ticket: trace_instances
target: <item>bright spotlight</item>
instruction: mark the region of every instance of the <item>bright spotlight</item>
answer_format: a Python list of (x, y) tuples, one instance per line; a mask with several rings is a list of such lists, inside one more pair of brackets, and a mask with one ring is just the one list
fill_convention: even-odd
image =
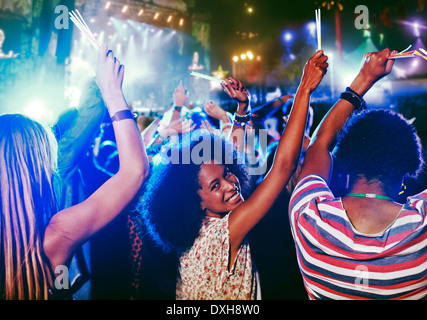
[(292, 34), (290, 32), (286, 32), (284, 35), (284, 39), (286, 42), (290, 42), (293, 38)]
[(234, 62), (238, 62), (239, 58), (238, 56), (233, 56), (233, 60)]
[(250, 51), (249, 50), (246, 54), (249, 59), (252, 60), (254, 57), (253, 53)]
[(128, 5), (124, 5), (121, 11), (123, 13), (127, 12), (128, 8)]
[(108, 1), (105, 6), (105, 9), (109, 9), (111, 5), (111, 1)]
[(172, 15), (170, 15), (167, 20), (167, 21), (169, 24), (172, 20)]
[(311, 22), (307, 24), (307, 28), (311, 37), (315, 37), (316, 35), (316, 24), (315, 22)]
[(182, 17), (179, 22), (179, 24), (181, 27), (184, 23), (184, 19)]
[(138, 13), (138, 16), (141, 16), (143, 14), (144, 10), (142, 9), (140, 9)]
[(243, 60), (246, 60), (246, 56), (247, 58), (246, 54), (241, 54), (240, 58)]
[(417, 38), (418, 37), (420, 36), (419, 27), (419, 26), (418, 22), (415, 22), (414, 24), (413, 22), (414, 34)]
[(159, 13), (155, 13), (154, 18), (154, 20), (158, 19), (159, 15)]
[(48, 111), (45, 106), (43, 102), (39, 100), (32, 100), (27, 106), (24, 110), (24, 114), (36, 120), (41, 120), (47, 117)]

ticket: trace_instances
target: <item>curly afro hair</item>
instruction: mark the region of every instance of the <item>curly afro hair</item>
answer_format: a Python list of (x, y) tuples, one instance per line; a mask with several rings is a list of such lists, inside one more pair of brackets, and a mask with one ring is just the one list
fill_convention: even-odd
[(419, 173), (423, 165), (422, 148), (420, 140), (414, 127), (400, 114), (390, 110), (380, 109), (364, 111), (352, 117), (339, 136), (337, 145), (334, 151), (334, 155), (337, 166), (342, 173), (349, 174), (353, 178), (349, 181), (351, 185), (356, 181), (357, 177), (362, 175), (369, 181), (378, 180), (382, 182), (385, 186), (401, 182), (403, 178), (410, 177), (416, 177)]
[[(154, 165), (151, 174), (144, 187), (144, 191), (137, 208), (144, 223), (146, 232), (150, 238), (166, 252), (174, 252), (180, 254), (190, 248), (197, 237), (204, 217), (204, 213), (201, 207), (201, 199), (198, 193), (200, 186), (198, 178), (201, 165), (197, 160), (203, 150), (205, 152), (204, 161), (217, 160), (224, 164), (239, 180), (243, 196), (247, 195), (249, 188), (249, 177), (244, 166), (238, 159), (235, 151), (229, 152), (225, 150), (233, 150), (231, 146), (221, 137), (211, 134), (201, 134), (197, 140), (183, 139), (179, 143), (171, 144), (160, 154), (163, 159), (172, 155), (179, 159), (178, 163), (174, 161)], [(201, 143), (208, 143), (210, 147), (210, 152), (205, 148), (201, 148)], [(185, 156), (192, 154), (190, 159)]]

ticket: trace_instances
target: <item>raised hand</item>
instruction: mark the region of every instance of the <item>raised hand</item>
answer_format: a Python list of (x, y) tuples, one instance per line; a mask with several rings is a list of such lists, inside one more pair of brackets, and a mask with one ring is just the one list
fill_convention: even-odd
[(196, 125), (193, 121), (194, 120), (184, 118), (180, 118), (170, 122), (169, 126), (159, 128), (158, 131), (161, 136), (165, 138), (172, 135), (180, 133), (184, 133), (192, 131), (195, 129)]
[(229, 77), (222, 82), (222, 87), (223, 85), (224, 90), (232, 99), (236, 100), (239, 104), (239, 110), (246, 107), (247, 108), (249, 104), (250, 100), (250, 95), (248, 91), (245, 87), (243, 83), (239, 80), (235, 78), (231, 77)]
[(183, 85), (181, 81), (180, 83), (173, 93), (173, 100), (174, 106), (178, 106), (180, 107), (185, 106), (189, 98)]
[(318, 50), (307, 62), (304, 68), (302, 79), (300, 84), (300, 88), (308, 89), (311, 94), (315, 90), (322, 80), (324, 76), (327, 72), (328, 62), (327, 64), (328, 57), (324, 54), (322, 50)]
[(109, 111), (112, 114), (123, 109), (122, 104), (124, 99), (122, 90), (122, 86), (124, 77), (124, 65), (121, 65), (119, 60), (115, 58), (113, 52), (108, 49), (107, 45), (102, 45), (99, 51), (96, 75), (96, 81)]
[(395, 61), (396, 60), (387, 58), (392, 54), (398, 53), (397, 51), (389, 52), (391, 51), (387, 48), (381, 51), (366, 53), (363, 60), (363, 64), (360, 73), (362, 75), (369, 81), (373, 83), (379, 80), (391, 72)]
[(211, 100), (209, 101), (207, 101), (204, 106), (204, 111), (210, 116), (216, 119), (223, 121), (228, 121), (228, 117), (226, 111), (216, 104)]

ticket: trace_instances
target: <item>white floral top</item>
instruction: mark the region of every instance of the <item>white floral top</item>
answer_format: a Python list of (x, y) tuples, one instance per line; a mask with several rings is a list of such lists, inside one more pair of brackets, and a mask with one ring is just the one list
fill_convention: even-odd
[(257, 282), (256, 269), (252, 261), (249, 244), (246, 240), (242, 245), (239, 250), (233, 265), (228, 269), (230, 247), (229, 244), (228, 214), (222, 218), (206, 218), (204, 221), (198, 237), (195, 241), (191, 249), (182, 255), (180, 259), (179, 274), (177, 284), (176, 296), (177, 300), (252, 300), (256, 298)]

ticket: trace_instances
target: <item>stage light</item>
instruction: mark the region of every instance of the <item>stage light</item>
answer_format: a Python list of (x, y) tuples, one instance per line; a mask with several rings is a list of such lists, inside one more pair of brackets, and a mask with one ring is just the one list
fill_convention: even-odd
[(105, 4), (105, 9), (109, 9), (111, 5), (111, 1), (107, 1), (106, 6)]
[(183, 26), (184, 22), (184, 20), (182, 17), (179, 22), (179, 25), (182, 26)]
[(253, 60), (254, 56), (252, 52), (251, 51), (247, 51), (246, 56), (251, 60)]
[(91, 18), (90, 21), (90, 23), (95, 23), (96, 19), (95, 21), (95, 18)]
[(309, 32), (310, 36), (314, 38), (316, 35), (316, 24), (315, 22), (311, 22), (307, 24), (307, 28)]
[(144, 12), (144, 11), (142, 8), (140, 11), (139, 9), (138, 16), (141, 16)]
[(413, 22), (414, 34), (416, 37), (420, 37), (419, 26), (418, 22), (415, 22), (414, 24)]
[(239, 61), (239, 57), (237, 56), (233, 56), (233, 60), (234, 62), (238, 62)]
[(257, 56), (256, 60), (259, 61), (261, 61), (262, 57), (261, 56)]
[(159, 16), (159, 13), (155, 13), (154, 18), (154, 20), (157, 20)]
[(170, 15), (167, 20), (167, 21), (169, 24), (172, 20), (172, 15)]
[(247, 13), (251, 13), (249, 14), (253, 13), (253, 8), (251, 7), (249, 7), (247, 11), (249, 12)]
[(291, 32), (288, 31), (284, 33), (283, 38), (286, 43), (290, 43), (293, 39), (293, 36)]
[(128, 5), (124, 5), (121, 12), (123, 13), (127, 12), (128, 8)]
[(247, 58), (246, 54), (241, 54), (240, 57), (242, 60), (246, 60), (246, 56)]

